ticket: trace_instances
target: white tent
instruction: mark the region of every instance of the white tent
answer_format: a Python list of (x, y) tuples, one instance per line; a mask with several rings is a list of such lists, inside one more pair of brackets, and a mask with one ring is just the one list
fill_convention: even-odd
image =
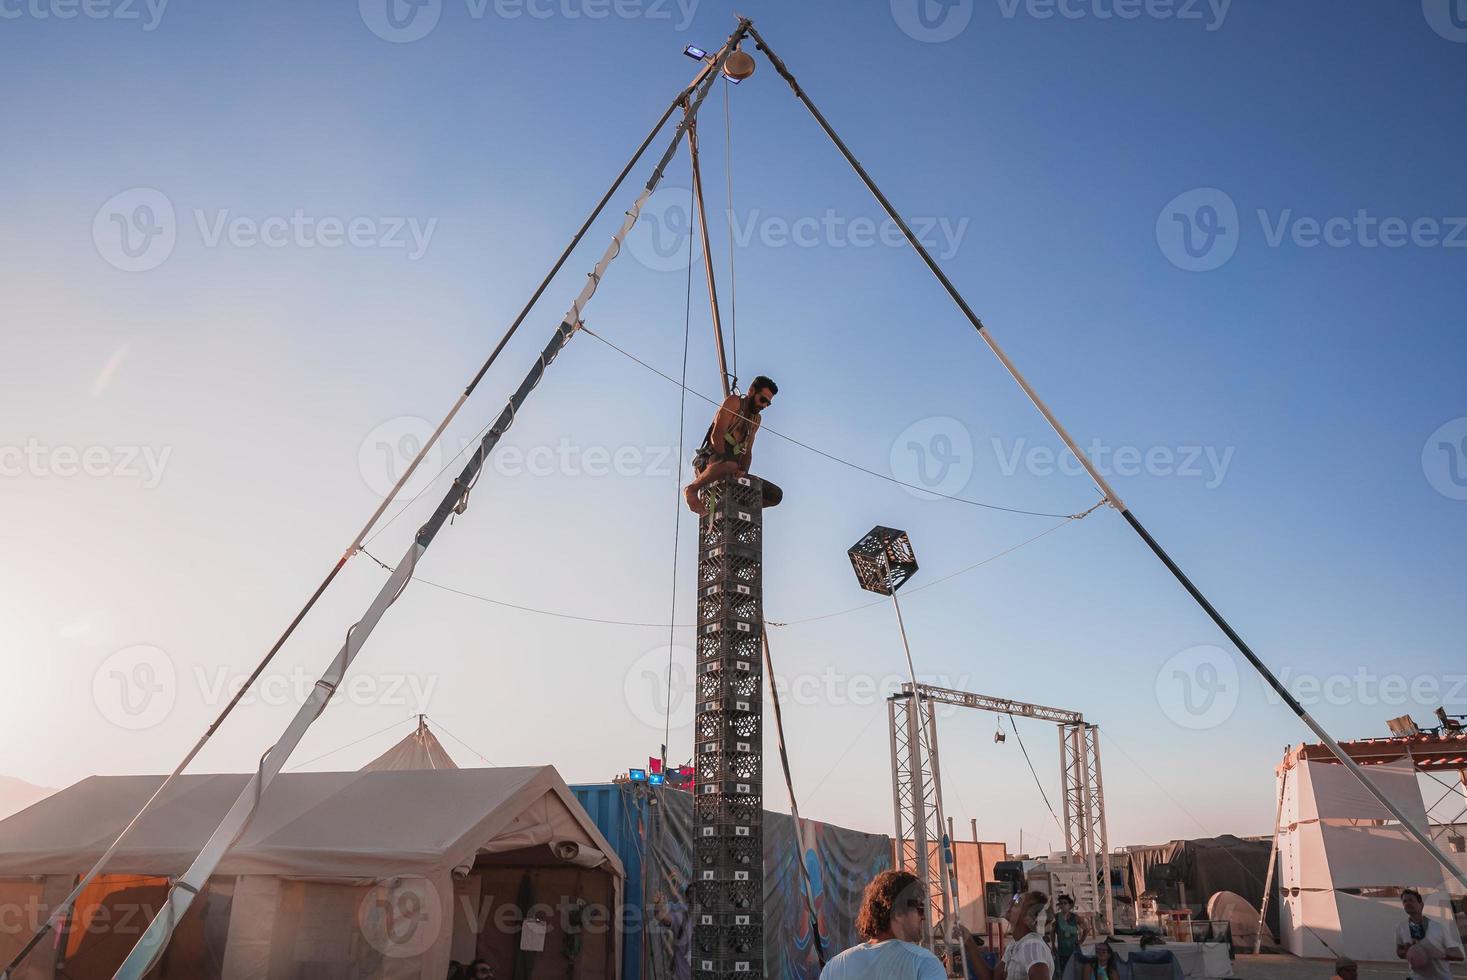
[[(283, 774), (272, 783), (257, 813), (181, 926), (155, 976), (207, 980), (261, 980), (381, 977), (442, 980), (452, 959), (507, 958), (509, 967), (518, 953), (519, 906), (544, 903), (551, 931), (543, 959), (546, 975), (563, 975), (564, 905), (584, 900), (604, 921), (617, 921), (624, 871), (611, 847), (552, 767)], [(169, 878), (182, 872), (243, 787), (245, 774), (180, 776), (111, 860), (106, 873), (84, 895), (64, 943), (36, 950), (16, 979), (106, 975), (160, 903)], [(91, 865), (160, 784), (161, 776), (91, 777), (0, 822), (0, 908), (28, 910), (26, 925), (37, 924)], [(577, 977), (615, 979), (619, 937), (591, 925), (579, 935)], [(0, 930), (0, 953), (7, 961), (30, 930)]]
[[(1281, 887), (1280, 941), (1295, 955), (1311, 957), (1348, 956), (1361, 961), (1394, 960), (1396, 927), (1404, 918), (1399, 896), (1401, 887), (1414, 887), (1423, 894), (1427, 915), (1442, 922), (1450, 939), (1459, 942), (1442, 867), (1408, 835), (1381, 804), (1370, 796), (1346, 768), (1329, 762), (1305, 761), (1283, 772), (1284, 785), (1278, 845), (1278, 869)], [(1427, 826), (1425, 808), (1410, 760), (1369, 766), (1367, 777), (1419, 826)]]
[(429, 728), (424, 717), (420, 715), (417, 729), (405, 737), (381, 755), (363, 767), (361, 771), (384, 771), (448, 769), (459, 768)]

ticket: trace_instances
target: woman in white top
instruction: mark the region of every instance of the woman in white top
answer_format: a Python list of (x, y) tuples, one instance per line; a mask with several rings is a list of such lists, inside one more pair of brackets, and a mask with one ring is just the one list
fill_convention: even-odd
[(996, 970), (988, 966), (981, 956), (972, 959), (980, 980), (1053, 980), (1054, 961), (1048, 945), (1043, 938), (1049, 896), (1041, 892), (1031, 891), (1016, 897), (1007, 917), (1011, 930), (1011, 936)]

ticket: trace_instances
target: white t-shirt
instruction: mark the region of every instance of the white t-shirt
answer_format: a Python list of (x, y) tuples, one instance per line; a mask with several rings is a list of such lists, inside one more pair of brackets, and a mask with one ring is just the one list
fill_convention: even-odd
[(1029, 968), (1036, 964), (1043, 963), (1048, 966), (1053, 977), (1054, 964), (1052, 955), (1048, 946), (1037, 933), (1029, 933), (1017, 942), (1012, 942), (1005, 948), (1002, 960), (1004, 980), (1029, 980)]
[[(1444, 953), (1454, 950), (1460, 951), (1461, 947), (1450, 940), (1442, 923), (1438, 919), (1424, 918), (1425, 931), (1423, 941), (1431, 944)], [(1445, 959), (1431, 959), (1425, 969), (1411, 971), (1408, 976), (1417, 980), (1452, 980), (1451, 969)], [(1408, 919), (1399, 924), (1396, 931), (1396, 944), (1408, 946), (1413, 942), (1410, 929), (1410, 920)]]
[(940, 960), (929, 950), (921, 946), (895, 939), (876, 943), (863, 943), (844, 951), (829, 961), (821, 975), (821, 980), (946, 980), (947, 972)]

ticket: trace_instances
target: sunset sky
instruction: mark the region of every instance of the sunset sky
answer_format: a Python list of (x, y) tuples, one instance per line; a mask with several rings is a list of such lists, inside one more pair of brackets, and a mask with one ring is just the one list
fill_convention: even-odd
[[(57, 788), (94, 773), (166, 773), (183, 756), (349, 543), (419, 439), (447, 410), (651, 124), (696, 69), (683, 46), (717, 47), (735, 25), (729, 6), (701, 0), (363, 0), (355, 4), (103, 4), (69, 19), (60, 0), (27, 0), (0, 19), (0, 77), (9, 93), (0, 235), (0, 500), (1, 774)], [(1011, 355), (1143, 521), (1263, 657), (1339, 738), (1385, 735), (1388, 717), (1467, 710), (1463, 544), (1467, 531), (1467, 139), (1461, 125), (1467, 37), (1446, 3), (955, 0), (741, 3)], [(857, 587), (845, 550), (876, 523), (909, 531), (921, 565), (902, 606), (919, 674), (937, 684), (1079, 710), (1101, 726), (1112, 844), (1269, 830), (1280, 754), (1309, 736), (1110, 508), (1071, 523), (920, 494), (891, 479), (1011, 510), (1074, 515), (1100, 499), (1048, 429), (768, 64), (749, 81), (712, 89), (700, 130), (724, 318), (736, 296), (737, 373), (778, 380), (754, 469), (785, 487), (785, 503), (766, 515), (765, 596), (797, 790), (804, 816), (890, 834), (892, 819), (885, 695), (906, 671), (892, 609)], [(690, 756), (694, 535), (678, 500), (679, 388), (589, 336), (575, 336), (527, 403), (462, 515), (441, 534), (291, 765), (353, 769), (388, 747), (425, 711), (460, 764), (554, 764), (569, 782), (604, 781), (658, 753), (663, 724), (675, 516), (680, 515), (670, 756)], [(688, 158), (684, 149), (585, 314), (596, 333), (676, 378), (690, 301), (689, 387), (713, 396), (719, 385), (700, 259), (688, 301)], [(370, 554), (392, 565), (548, 338), (651, 170), (648, 154), (447, 433), (405, 513), (370, 540)], [(252, 769), (387, 574), (358, 554), (192, 771)], [(994, 715), (947, 713), (940, 724), (948, 814), (963, 828), (1036, 851), (1063, 842), (1013, 736), (996, 745)], [(1050, 801), (1059, 806), (1054, 726), (1018, 724)], [(690, 457), (711, 412), (689, 396), (682, 457)], [(766, 745), (767, 805), (785, 809), (770, 723)]]

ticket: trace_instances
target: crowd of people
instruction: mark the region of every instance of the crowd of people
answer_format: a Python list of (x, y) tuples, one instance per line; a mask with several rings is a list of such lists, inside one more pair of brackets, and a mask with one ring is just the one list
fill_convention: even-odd
[[(1042, 891), (1027, 891), (1016, 896), (1005, 918), (1011, 930), (1001, 956), (990, 959), (979, 939), (960, 926), (969, 980), (1128, 980), (1130, 974), (1108, 937), (1095, 942), (1088, 954), (1081, 947), (1089, 938), (1086, 922), (1075, 913), (1073, 900), (1067, 895), (1056, 896), (1053, 916), (1049, 911), (1050, 897)], [(926, 892), (917, 877), (904, 871), (884, 871), (866, 886), (856, 924), (864, 942), (833, 957), (822, 975), (822, 980), (944, 980), (949, 973), (942, 961), (921, 943), (927, 911)], [(1408, 980), (1452, 980), (1451, 963), (1467, 960), (1460, 942), (1451, 937), (1440, 920), (1426, 917), (1421, 892), (1408, 888), (1400, 894), (1406, 918), (1397, 929), (1395, 955), (1409, 966)], [(1343, 956), (1336, 962), (1333, 980), (1358, 980), (1358, 964)]]

